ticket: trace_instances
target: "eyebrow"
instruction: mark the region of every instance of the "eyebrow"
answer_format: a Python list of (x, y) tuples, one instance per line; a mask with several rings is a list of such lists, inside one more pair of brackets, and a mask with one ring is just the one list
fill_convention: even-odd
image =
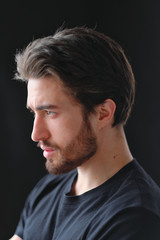
[[(38, 111), (43, 110), (45, 110), (48, 109), (46, 110), (51, 109), (57, 109), (58, 107), (58, 106), (50, 104), (45, 104), (43, 105), (37, 106), (35, 110)], [(33, 112), (32, 108), (31, 107), (27, 105), (26, 107), (29, 111)]]

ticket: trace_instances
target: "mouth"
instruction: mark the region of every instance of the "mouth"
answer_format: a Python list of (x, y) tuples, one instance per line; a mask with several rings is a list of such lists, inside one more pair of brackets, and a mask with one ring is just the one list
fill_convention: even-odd
[(55, 151), (55, 149), (49, 147), (41, 146), (41, 148), (43, 151), (43, 155), (46, 159), (51, 158), (51, 157)]

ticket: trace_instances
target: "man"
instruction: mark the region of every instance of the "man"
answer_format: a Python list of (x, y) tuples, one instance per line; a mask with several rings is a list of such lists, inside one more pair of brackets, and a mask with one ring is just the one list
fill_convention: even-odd
[(133, 157), (129, 149), (123, 128), (130, 114), (134, 100), (135, 90), (134, 78), (131, 67), (121, 47), (114, 41), (108, 37), (94, 30), (82, 27), (76, 27), (72, 29), (59, 30), (54, 35), (33, 41), (24, 51), (16, 55), (17, 71), (16, 78), (26, 81), (28, 89), (27, 107), (34, 115), (34, 123), (32, 135), (32, 140), (38, 142), (38, 146), (43, 150), (43, 154), (46, 159), (46, 167), (49, 172), (34, 188), (27, 199), (18, 225), (12, 240), (89, 240), (137, 240), (141, 239), (153, 240), (160, 239), (160, 192), (159, 188)]

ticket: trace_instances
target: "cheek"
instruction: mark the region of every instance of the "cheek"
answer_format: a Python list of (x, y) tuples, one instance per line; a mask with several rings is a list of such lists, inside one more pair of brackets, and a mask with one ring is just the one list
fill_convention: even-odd
[(53, 141), (59, 144), (63, 143), (67, 145), (67, 143), (74, 139), (77, 135), (80, 129), (82, 124), (82, 120), (78, 119), (71, 119), (71, 117), (67, 118), (60, 118), (56, 120), (50, 121), (49, 126), (50, 124), (50, 130)]

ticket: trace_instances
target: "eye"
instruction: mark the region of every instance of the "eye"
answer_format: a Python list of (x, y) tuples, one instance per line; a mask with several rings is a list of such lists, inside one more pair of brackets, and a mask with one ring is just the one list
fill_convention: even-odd
[(55, 112), (51, 111), (46, 111), (47, 115), (51, 117), (55, 115)]

